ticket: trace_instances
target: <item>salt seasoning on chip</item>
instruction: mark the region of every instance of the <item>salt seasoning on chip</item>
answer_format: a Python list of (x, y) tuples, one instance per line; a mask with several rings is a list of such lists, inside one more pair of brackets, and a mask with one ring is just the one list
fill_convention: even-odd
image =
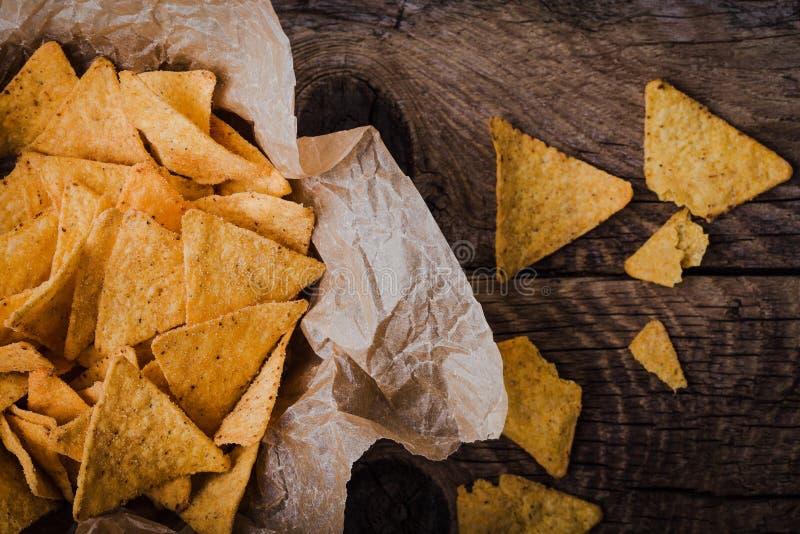
[(663, 382), (676, 391), (681, 388), (687, 387), (687, 383), (680, 365), (676, 352), (663, 323), (657, 320), (652, 320), (641, 330), (630, 344), (629, 348), (635, 359), (640, 363), (650, 372), (655, 374)]
[(55, 250), (57, 239), (58, 216), (55, 210), (50, 209), (31, 220), (24, 222), (10, 232), (0, 235), (0, 274), (0, 297), (7, 297), (37, 286), (46, 280), (50, 274), (53, 254)]
[[(4, 532), (14, 533), (20, 532), (38, 519), (59, 507), (59, 501), (38, 497), (32, 493), (26, 482), (24, 474), (18, 462), (11, 454), (0, 448), (0, 529)], [(5, 421), (0, 421), (1, 425)]]
[(644, 170), (647, 186), (657, 194), (660, 200), (672, 201), (681, 206), (686, 206), (695, 215), (710, 220), (733, 207), (745, 202), (790, 178), (792, 173), (791, 165), (775, 153), (713, 114), (705, 107), (662, 80), (654, 80), (647, 84), (645, 91), (646, 112), (644, 150), (645, 157)]

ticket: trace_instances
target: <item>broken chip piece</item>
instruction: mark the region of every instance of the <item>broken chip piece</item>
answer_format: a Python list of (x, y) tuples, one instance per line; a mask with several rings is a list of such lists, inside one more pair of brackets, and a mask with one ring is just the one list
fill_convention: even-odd
[(629, 348), (635, 359), (647, 369), (675, 391), (678, 389), (687, 387), (687, 383), (680, 365), (676, 352), (663, 323), (657, 320), (652, 320), (641, 330), (630, 344)]

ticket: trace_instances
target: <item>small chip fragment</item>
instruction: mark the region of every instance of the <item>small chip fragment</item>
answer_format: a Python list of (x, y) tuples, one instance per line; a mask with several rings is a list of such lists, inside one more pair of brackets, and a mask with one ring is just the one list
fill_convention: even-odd
[(28, 399), (28, 409), (35, 412), (52, 417), (60, 425), (67, 423), (87, 411), (89, 407), (73, 389), (50, 371), (42, 368), (29, 372)]
[(50, 274), (52, 259), (55, 250), (57, 239), (58, 216), (55, 210), (49, 209), (43, 213), (31, 220), (24, 222), (11, 231), (0, 236), (0, 297), (10, 296), (37, 286), (46, 280)]
[(33, 494), (27, 484), (22, 469), (13, 456), (0, 447), (0, 531), (4, 534), (11, 534), (20, 532), (38, 519), (59, 507), (58, 501), (38, 497)]
[(630, 344), (629, 348), (635, 359), (644, 366), (646, 370), (656, 375), (663, 382), (676, 391), (681, 388), (687, 387), (687, 383), (680, 365), (676, 352), (663, 323), (657, 320), (652, 320), (641, 330)]
[(682, 281), (682, 269), (695, 266), (699, 266), (708, 244), (708, 235), (704, 233), (703, 228), (692, 221), (688, 209), (684, 208), (675, 214), (644, 243), (633, 255), (626, 259), (624, 266), (626, 273), (631, 277), (670, 287)]

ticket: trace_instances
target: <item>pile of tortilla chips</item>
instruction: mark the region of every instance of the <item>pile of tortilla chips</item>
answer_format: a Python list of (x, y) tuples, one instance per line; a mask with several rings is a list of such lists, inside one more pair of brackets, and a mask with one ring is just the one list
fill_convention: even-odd
[(259, 150), (211, 111), (216, 78), (210, 71), (119, 73), (106, 58), (99, 58), (78, 78), (57, 42), (42, 44), (0, 95), (0, 153), (17, 157), (13, 171), (0, 182), (0, 475), (0, 532), (17, 532), (67, 501), (77, 521), (108, 512), (140, 495), (176, 512), (198, 533), (230, 532), (275, 403), (289, 338), (308, 305), (296, 296), (324, 273), (324, 264), (307, 255), (314, 222), (313, 210), (281, 198), (291, 192), (290, 185)]

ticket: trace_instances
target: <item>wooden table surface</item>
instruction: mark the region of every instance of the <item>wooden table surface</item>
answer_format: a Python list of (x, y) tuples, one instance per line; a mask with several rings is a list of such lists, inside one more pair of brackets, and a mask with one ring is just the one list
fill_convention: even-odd
[[(495, 168), (486, 119), (499, 114), (528, 133), (634, 184), (634, 201), (608, 222), (535, 265), (536, 279), (507, 291), (481, 284), (475, 290), (497, 339), (528, 335), (562, 374), (583, 387), (583, 410), (578, 423), (568, 475), (554, 481), (523, 451), (507, 439), (465, 445), (445, 462), (425, 461), (388, 442), (379, 442), (354, 466), (346, 513), (346, 532), (455, 532), (455, 487), (481, 477), (496, 480), (500, 473), (517, 473), (600, 504), (606, 516), (596, 532), (774, 532), (800, 529), (800, 375), (798, 371), (800, 328), (800, 188), (796, 178), (706, 225), (711, 243), (702, 266), (687, 272), (683, 283), (671, 290), (626, 277), (622, 263), (677, 207), (659, 201), (646, 187), (641, 173), (645, 82), (661, 76), (800, 167), (800, 13), (797, 2), (624, 2), (380, 1), (274, 1), (293, 46), (297, 76), (297, 105), (301, 135), (319, 134), (369, 123), (377, 127), (401, 166), (414, 181), (465, 268), (475, 279), (494, 266)], [(676, 395), (634, 361), (625, 347), (650, 318), (661, 319), (670, 331), (690, 387)]]

